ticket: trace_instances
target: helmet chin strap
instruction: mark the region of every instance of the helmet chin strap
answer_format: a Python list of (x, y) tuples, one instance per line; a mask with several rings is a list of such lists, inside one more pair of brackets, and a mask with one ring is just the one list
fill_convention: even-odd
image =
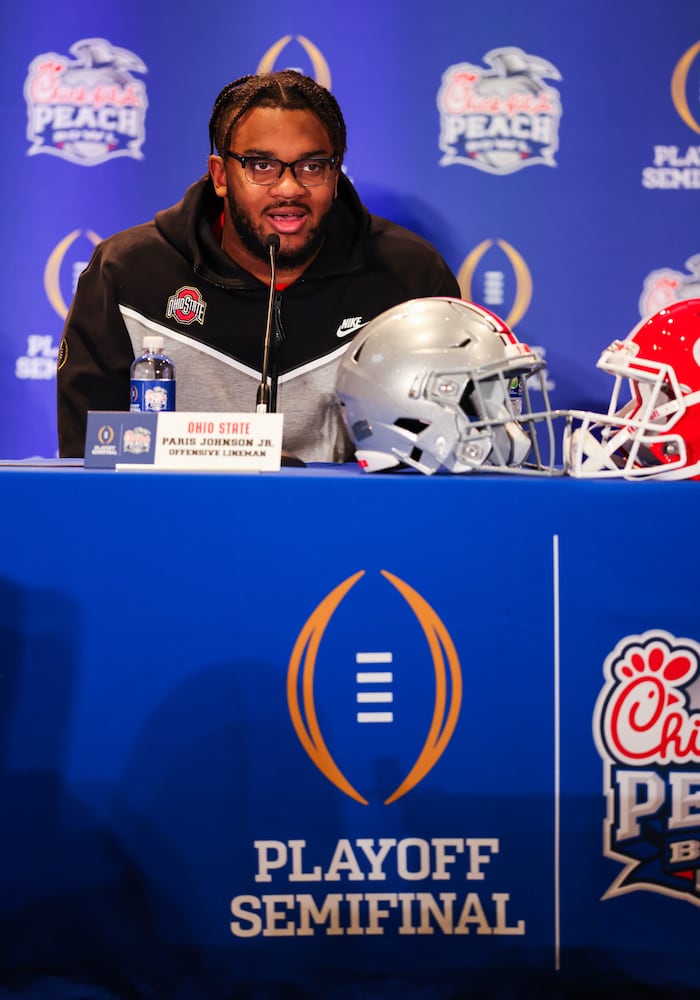
[(400, 462), (426, 475), (432, 475), (437, 470), (437, 466), (433, 465), (428, 466), (414, 459), (407, 454), (400, 453), (396, 448), (391, 450), (399, 457)]

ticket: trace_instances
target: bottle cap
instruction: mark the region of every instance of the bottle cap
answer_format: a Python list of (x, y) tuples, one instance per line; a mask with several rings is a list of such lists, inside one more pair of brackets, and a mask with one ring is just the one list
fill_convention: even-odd
[(156, 353), (163, 350), (164, 342), (163, 337), (159, 335), (146, 335), (143, 339), (143, 349), (147, 352)]

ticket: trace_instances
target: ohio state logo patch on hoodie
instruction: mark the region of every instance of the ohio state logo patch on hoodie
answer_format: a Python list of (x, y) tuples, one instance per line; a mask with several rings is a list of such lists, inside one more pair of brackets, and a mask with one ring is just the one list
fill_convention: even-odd
[(166, 318), (173, 318), (179, 323), (190, 326), (194, 321), (203, 326), (207, 306), (199, 289), (189, 286), (182, 286), (168, 300), (166, 310)]

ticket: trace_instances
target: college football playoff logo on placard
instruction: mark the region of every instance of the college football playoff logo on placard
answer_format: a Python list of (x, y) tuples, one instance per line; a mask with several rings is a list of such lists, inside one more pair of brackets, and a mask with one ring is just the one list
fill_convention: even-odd
[(440, 121), (439, 147), (443, 154), (440, 165), (464, 164), (492, 174), (505, 175), (534, 164), (557, 166), (554, 157), (559, 145), (559, 123), (562, 113), (559, 92), (545, 83), (545, 78), (561, 80), (560, 72), (547, 60), (531, 55), (516, 47), (501, 47), (487, 52), (482, 59), (491, 69), (468, 63), (453, 64), (444, 72), (437, 98)]
[[(380, 649), (364, 643), (370, 632), (370, 623), (353, 628), (350, 633), (356, 638), (352, 651), (344, 639), (342, 652), (325, 656), (319, 647), (346, 596), (366, 574), (360, 570), (335, 587), (318, 605), (301, 630), (290, 658), (287, 682), (287, 698), (290, 715), (297, 737), (309, 758), (331, 783), (355, 801), (367, 806), (371, 795), (355, 786), (338, 760), (342, 752), (348, 765), (365, 732), (383, 730), (380, 739), (383, 752), (389, 755), (392, 736), (388, 732), (399, 722), (401, 678), (407, 673), (400, 662), (407, 654), (398, 650), (398, 636), (404, 638), (413, 623), (419, 625), (410, 650), (411, 659), (423, 658), (425, 665), (423, 676), (432, 697), (429, 709), (422, 710), (419, 725), (403, 735), (414, 743), (412, 761), (405, 774), (399, 775), (396, 785), (380, 792), (385, 806), (395, 802), (422, 781), (439, 760), (451, 740), (460, 712), (462, 692), (461, 668), (453, 642), (442, 621), (422, 596), (405, 582), (384, 569), (380, 575), (402, 599), (395, 623), (389, 595), (381, 604), (385, 641)], [(340, 689), (354, 691), (352, 712), (346, 712), (347, 704), (335, 706), (344, 699), (336, 695), (327, 702), (336, 718), (325, 733), (317, 697), (317, 680), (320, 674), (332, 676)], [(353, 715), (348, 743), (333, 753), (329, 746), (330, 729), (337, 729), (340, 714)], [(394, 691), (399, 693), (398, 702), (394, 700)], [(352, 673), (352, 686), (346, 682)]]
[(663, 630), (654, 630), (623, 638), (606, 659), (604, 669), (606, 681), (595, 706), (593, 725), (596, 744), (604, 763), (604, 790), (607, 801), (607, 814), (604, 826), (604, 855), (625, 865), (603, 898), (608, 898), (634, 890), (645, 890), (700, 903), (700, 692), (699, 688), (700, 644), (689, 638), (677, 638)]

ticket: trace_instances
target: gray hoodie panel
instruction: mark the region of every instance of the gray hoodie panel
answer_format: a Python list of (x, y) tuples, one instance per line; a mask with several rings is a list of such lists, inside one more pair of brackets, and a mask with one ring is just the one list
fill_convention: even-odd
[[(144, 335), (157, 333), (163, 337), (165, 352), (175, 363), (177, 385), (177, 409), (186, 412), (216, 412), (255, 413), (257, 391), (261, 374), (209, 346), (146, 318), (128, 307), (120, 306), (120, 311), (128, 331), (135, 357), (141, 355)], [(337, 367), (348, 345), (344, 344), (336, 351), (280, 377), (277, 394), (277, 410), (283, 414), (283, 449), (307, 463), (350, 462), (353, 457), (353, 448), (342, 423), (339, 404), (334, 389)]]

